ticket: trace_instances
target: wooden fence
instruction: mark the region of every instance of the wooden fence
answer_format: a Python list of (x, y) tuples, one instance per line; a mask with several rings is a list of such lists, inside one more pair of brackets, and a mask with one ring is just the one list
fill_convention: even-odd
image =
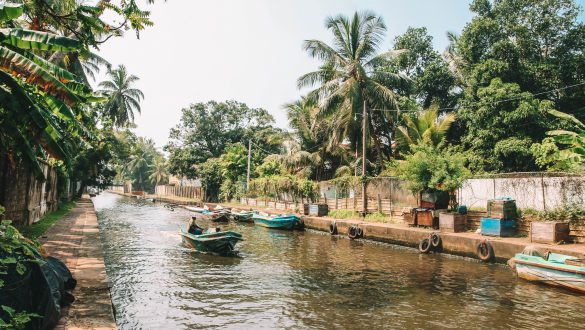
[(155, 195), (160, 196), (170, 196), (203, 200), (203, 191), (201, 187), (185, 186), (161, 185), (155, 187)]

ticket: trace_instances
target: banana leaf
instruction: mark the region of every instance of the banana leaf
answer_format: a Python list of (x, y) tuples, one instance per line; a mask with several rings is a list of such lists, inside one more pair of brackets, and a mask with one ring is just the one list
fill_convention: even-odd
[(21, 28), (13, 28), (11, 29), (0, 29), (0, 39), (3, 43), (27, 50), (54, 51), (65, 52), (82, 50), (84, 48), (83, 44), (78, 40), (49, 33), (40, 31), (20, 29)]
[(0, 21), (5, 21), (18, 18), (19, 17), (23, 14), (23, 5), (19, 3), (4, 2), (0, 4)]

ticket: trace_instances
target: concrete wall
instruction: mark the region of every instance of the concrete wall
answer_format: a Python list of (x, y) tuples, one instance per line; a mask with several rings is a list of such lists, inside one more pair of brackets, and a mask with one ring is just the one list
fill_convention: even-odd
[(469, 179), (458, 192), (458, 196), (460, 203), (469, 207), (478, 207), (485, 208), (488, 200), (498, 197), (509, 196), (516, 200), (517, 206), (524, 209), (549, 210), (565, 205), (572, 204), (585, 204), (585, 177), (581, 176), (568, 176), (549, 174), (534, 175), (527, 175), (523, 177), (497, 177)]

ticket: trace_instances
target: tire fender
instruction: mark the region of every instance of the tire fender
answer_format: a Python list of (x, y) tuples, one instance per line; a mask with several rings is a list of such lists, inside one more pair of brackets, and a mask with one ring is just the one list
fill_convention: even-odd
[(422, 253), (429, 253), (431, 250), (432, 246), (431, 242), (429, 238), (424, 238), (420, 241), (419, 246), (419, 252)]
[(484, 239), (477, 244), (476, 251), (478, 258), (482, 261), (486, 262), (490, 262), (494, 260), (495, 256), (495, 254), (492, 246), (488, 241)]
[(331, 235), (336, 235), (338, 232), (337, 228), (336, 221), (332, 221), (329, 226), (329, 231)]

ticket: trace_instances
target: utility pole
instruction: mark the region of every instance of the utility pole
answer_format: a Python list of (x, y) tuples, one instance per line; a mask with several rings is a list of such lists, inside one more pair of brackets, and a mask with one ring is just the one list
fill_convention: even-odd
[(366, 194), (367, 184), (365, 180), (366, 174), (366, 153), (367, 119), (367, 114), (366, 103), (365, 99), (363, 103), (362, 126), (362, 131), (363, 129), (362, 136), (362, 213), (365, 218), (367, 211), (367, 196)]
[(246, 187), (246, 191), (250, 190), (249, 189), (250, 177), (251, 157), (251, 140), (249, 140), (248, 147), (248, 151), (247, 170), (247, 176)]

